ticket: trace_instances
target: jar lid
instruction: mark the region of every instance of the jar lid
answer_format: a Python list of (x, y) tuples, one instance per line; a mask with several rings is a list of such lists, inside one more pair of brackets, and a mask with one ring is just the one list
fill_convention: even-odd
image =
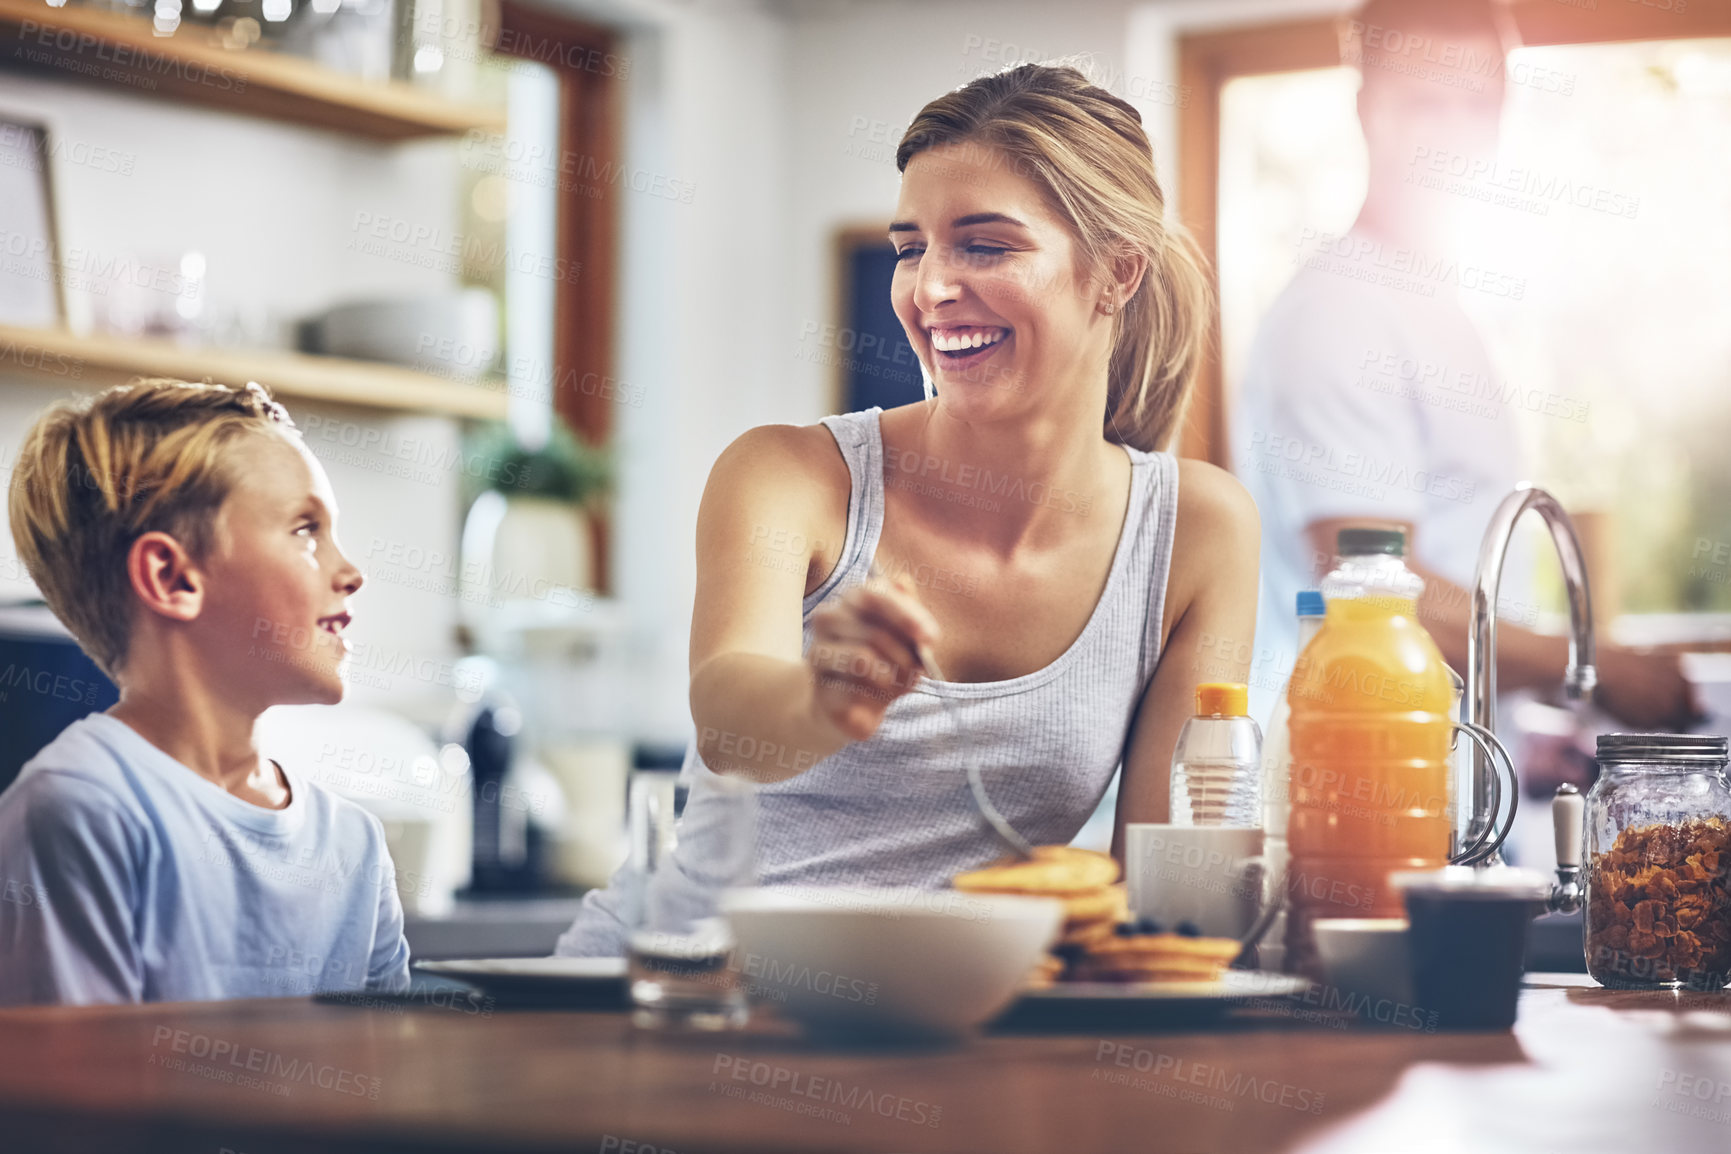
[(1382, 554), (1404, 557), (1406, 548), (1405, 531), (1400, 529), (1353, 527), (1339, 530), (1337, 534), (1337, 553), (1342, 557)]
[(1598, 736), (1596, 746), (1596, 757), (1601, 762), (1619, 763), (1642, 762), (1695, 766), (1709, 766), (1726, 762), (1728, 757), (1728, 742), (1725, 736), (1661, 733), (1645, 734), (1611, 733)]

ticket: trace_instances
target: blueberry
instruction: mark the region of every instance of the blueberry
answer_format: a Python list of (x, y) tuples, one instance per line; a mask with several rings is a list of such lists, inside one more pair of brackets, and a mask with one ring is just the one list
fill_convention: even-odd
[(1119, 923), (1114, 927), (1114, 934), (1119, 937), (1130, 937), (1137, 933), (1137, 926), (1132, 923), (1125, 922)]
[(1145, 934), (1159, 934), (1163, 932), (1163, 925), (1157, 920), (1150, 917), (1143, 917), (1137, 924), (1137, 932)]
[(1197, 938), (1202, 936), (1202, 931), (1196, 924), (1187, 920), (1178, 924), (1176, 931), (1179, 935), (1192, 938)]

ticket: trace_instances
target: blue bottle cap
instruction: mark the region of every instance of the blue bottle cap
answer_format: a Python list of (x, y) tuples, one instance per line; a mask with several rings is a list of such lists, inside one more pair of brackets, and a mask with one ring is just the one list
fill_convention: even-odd
[(1296, 612), (1300, 617), (1325, 615), (1325, 603), (1322, 593), (1316, 590), (1304, 590), (1297, 593), (1296, 604)]

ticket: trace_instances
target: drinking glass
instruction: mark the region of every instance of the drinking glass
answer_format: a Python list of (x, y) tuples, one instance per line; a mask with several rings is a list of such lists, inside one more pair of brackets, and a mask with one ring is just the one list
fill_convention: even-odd
[(682, 816), (676, 815), (676, 777), (668, 773), (645, 773), (633, 777), (628, 796), (631, 868), (625, 915), (629, 931), (627, 957), (635, 1024), (648, 1030), (722, 1030), (742, 1028), (748, 1017), (747, 992), (738, 967), (731, 964), (735, 938), (719, 904), (724, 891), (753, 884), (755, 871), (755, 795), (752, 783), (699, 770)]

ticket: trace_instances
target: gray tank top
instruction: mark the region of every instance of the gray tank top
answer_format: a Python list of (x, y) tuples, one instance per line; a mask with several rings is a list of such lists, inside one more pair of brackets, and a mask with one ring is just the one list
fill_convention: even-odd
[[(891, 704), (877, 732), (785, 780), (757, 788), (757, 872), (761, 884), (944, 887), (955, 874), (998, 857), (1004, 851), (974, 805), (965, 774), (968, 758), (978, 763), (989, 797), (1019, 832), (1034, 844), (1066, 844), (1074, 837), (1097, 807), (1122, 759), (1130, 723), (1158, 662), (1177, 501), (1177, 459), (1124, 446), (1132, 462), (1131, 493), (1108, 580), (1090, 619), (1070, 647), (1048, 666), (1023, 676), (988, 682), (921, 681)], [(883, 528), (886, 471), (878, 407), (824, 418), (852, 475), (845, 542), (834, 571), (803, 603), (805, 646), (812, 644), (811, 614), (821, 605), (866, 578)], [(688, 877), (701, 876), (705, 838), (714, 834), (705, 816), (715, 777), (692, 745), (680, 773), (690, 792), (679, 826), (675, 860)], [(592, 891), (571, 930), (560, 941), (560, 954), (623, 953), (623, 931), (618, 919), (620, 878), (604, 891)], [(915, 476), (891, 468), (890, 483), (915, 483)], [(982, 490), (981, 500), (1015, 500), (1016, 495)], [(948, 702), (961, 728), (959, 739), (946, 712)]]

